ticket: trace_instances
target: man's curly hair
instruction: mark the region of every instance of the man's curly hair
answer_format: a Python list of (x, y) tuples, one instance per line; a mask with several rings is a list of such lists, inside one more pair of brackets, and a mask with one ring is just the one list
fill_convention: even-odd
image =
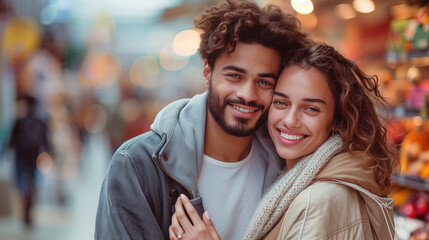
[(235, 49), (237, 42), (252, 43), (257, 43), (276, 50), (282, 55), (287, 51), (299, 48), (308, 44), (310, 40), (306, 34), (300, 31), (301, 27), (299, 22), (294, 16), (285, 13), (277, 6), (271, 5), (261, 8), (253, 1), (241, 0), (227, 0), (227, 2), (206, 10), (194, 19), (195, 28), (203, 30), (199, 51), (202, 58), (207, 60), (209, 67), (213, 68), (215, 61), (220, 54), (225, 53), (232, 53)]

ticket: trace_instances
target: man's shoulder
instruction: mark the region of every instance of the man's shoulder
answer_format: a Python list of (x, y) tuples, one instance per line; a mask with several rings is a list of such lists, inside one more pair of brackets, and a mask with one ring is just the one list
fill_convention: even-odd
[(128, 140), (123, 143), (115, 152), (114, 156), (121, 155), (125, 155), (133, 161), (144, 158), (147, 158), (148, 154), (150, 157), (152, 154), (161, 143), (162, 139), (161, 136), (150, 130), (147, 132), (143, 133)]
[(125, 175), (130, 176), (134, 173), (143, 181), (142, 179), (148, 179), (144, 176), (152, 176), (155, 172), (160, 170), (154, 158), (154, 154), (162, 142), (161, 137), (152, 131), (150, 131), (141, 134), (124, 142), (114, 153), (109, 164), (108, 173), (111, 177), (109, 179), (114, 179), (113, 176), (117, 179)]

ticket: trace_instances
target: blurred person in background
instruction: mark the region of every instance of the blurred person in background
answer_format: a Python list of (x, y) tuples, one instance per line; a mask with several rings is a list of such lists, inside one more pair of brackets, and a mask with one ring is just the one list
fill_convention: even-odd
[[(204, 60), (203, 76), (208, 91), (188, 99), (179, 100), (165, 107), (156, 117), (150, 131), (142, 134), (124, 143), (113, 156), (101, 189), (96, 220), (95, 239), (169, 239), (169, 228), (176, 200), (182, 194), (188, 195), (200, 215), (206, 209), (212, 213), (212, 218), (223, 239), (238, 239), (242, 237), (253, 213), (262, 197), (262, 194), (278, 176), (285, 164), (277, 155), (267, 132), (265, 123), (275, 84), (280, 72), (283, 53), (308, 44), (309, 40), (306, 34), (302, 33), (297, 19), (274, 6), (260, 8), (254, 1), (227, 1), (207, 10), (194, 19), (195, 26), (203, 31), (199, 52)], [(177, 237), (182, 238), (181, 233), (177, 231)]]
[(12, 132), (10, 143), (10, 147), (14, 149), (15, 155), (16, 183), (22, 197), (23, 213), (23, 219), (26, 226), (32, 226), (32, 222), (31, 211), (33, 204), (36, 191), (36, 181), (35, 177), (37, 168), (37, 162), (39, 155), (43, 152), (48, 152), (50, 148), (50, 145), (48, 141), (48, 125), (45, 119), (40, 118), (37, 111), (38, 100), (32, 96), (28, 95), (24, 95), (22, 100), (18, 101), (22, 116), (19, 116), (16, 120)]
[(50, 109), (51, 115), (49, 127), (50, 131), (49, 139), (52, 146), (51, 152), (54, 163), (56, 174), (56, 184), (55, 189), (58, 202), (63, 205), (66, 204), (71, 192), (71, 186), (75, 183), (79, 176), (79, 166), (82, 149), (82, 144), (79, 137), (79, 133), (72, 121), (72, 114), (67, 105), (68, 102), (66, 93), (58, 93), (50, 99)]

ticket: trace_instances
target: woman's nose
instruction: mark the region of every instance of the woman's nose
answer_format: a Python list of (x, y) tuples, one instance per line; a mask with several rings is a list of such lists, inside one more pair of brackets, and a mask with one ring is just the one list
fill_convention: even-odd
[(297, 128), (301, 126), (300, 113), (298, 109), (291, 108), (290, 111), (288, 111), (286, 115), (283, 119), (283, 121), (286, 126), (287, 127), (291, 129)]

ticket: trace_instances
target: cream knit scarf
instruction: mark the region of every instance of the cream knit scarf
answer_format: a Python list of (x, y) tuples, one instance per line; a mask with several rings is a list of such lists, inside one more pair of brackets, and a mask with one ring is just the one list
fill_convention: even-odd
[(327, 162), (331, 158), (342, 150), (342, 138), (337, 134), (333, 135), (326, 141), (313, 153), (303, 158), (290, 170), (281, 175), (278, 179), (264, 196), (255, 212), (246, 232), (244, 239), (249, 240), (260, 239), (266, 236), (271, 229), (278, 223), (296, 196), (306, 188), (307, 188), (318, 173)]

